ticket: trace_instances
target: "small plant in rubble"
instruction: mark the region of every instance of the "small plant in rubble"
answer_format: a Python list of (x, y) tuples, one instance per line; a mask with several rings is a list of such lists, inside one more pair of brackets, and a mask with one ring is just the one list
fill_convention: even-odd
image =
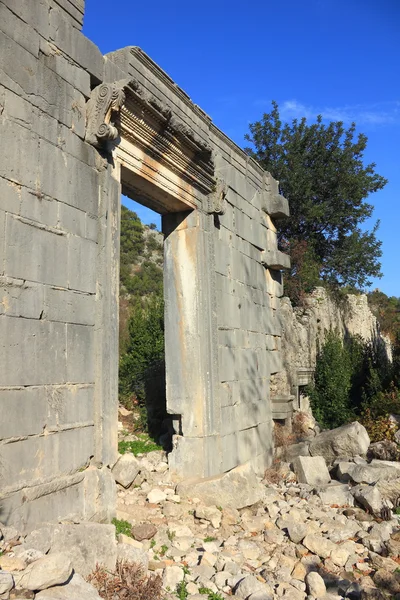
[(162, 600), (164, 596), (162, 592), (162, 581), (160, 577), (152, 575), (147, 576), (142, 566), (137, 564), (118, 561), (114, 572), (107, 571), (104, 567), (97, 566), (93, 573), (89, 575), (88, 580), (97, 590), (100, 596), (104, 600), (114, 600), (122, 598), (125, 600)]

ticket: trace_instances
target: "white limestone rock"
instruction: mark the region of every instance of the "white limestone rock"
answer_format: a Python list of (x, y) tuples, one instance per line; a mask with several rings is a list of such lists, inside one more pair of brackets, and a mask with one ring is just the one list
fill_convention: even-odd
[(164, 569), (162, 583), (164, 589), (167, 590), (169, 589), (171, 592), (175, 592), (176, 587), (179, 583), (183, 581), (184, 577), (184, 573), (182, 568), (178, 566), (169, 566)]
[(327, 464), (332, 464), (336, 457), (346, 457), (351, 458), (357, 456), (366, 456), (370, 443), (370, 439), (366, 430), (359, 422), (354, 422), (331, 430), (322, 432), (313, 439), (310, 444), (310, 454), (313, 456), (323, 456)]
[(77, 573), (76, 572), (68, 583), (64, 585), (52, 587), (42, 591), (35, 595), (35, 600), (76, 600), (80, 599), (89, 600), (101, 600), (101, 598), (96, 589), (96, 588), (89, 583), (85, 581), (83, 577)]
[(0, 571), (0, 595), (6, 594), (13, 588), (14, 584), (14, 580), (13, 576), (9, 573), (2, 571)]
[(38, 591), (46, 589), (53, 586), (64, 584), (69, 578), (72, 573), (72, 565), (67, 555), (60, 553), (55, 553), (43, 557), (32, 563), (20, 574), (15, 577), (16, 587), (23, 588), (34, 591)]
[(323, 597), (326, 593), (326, 587), (324, 581), (320, 575), (316, 572), (311, 572), (306, 575), (305, 581), (307, 588), (309, 594), (315, 598), (319, 599)]
[(321, 485), (329, 483), (331, 480), (324, 458), (321, 456), (298, 456), (293, 462), (293, 467), (299, 482), (314, 485)]
[(176, 492), (183, 498), (192, 498), (197, 497), (206, 505), (240, 509), (252, 505), (261, 500), (264, 496), (264, 486), (259, 482), (253, 469), (250, 465), (246, 464), (235, 468), (223, 475), (205, 479), (186, 480), (178, 484)]
[(147, 498), (148, 502), (152, 504), (158, 504), (164, 502), (167, 498), (167, 494), (163, 491), (157, 488), (154, 488), (148, 493)]
[(127, 453), (120, 456), (120, 457), (114, 466), (112, 470), (112, 474), (116, 482), (126, 488), (130, 486), (133, 482), (136, 477), (139, 473), (141, 469), (140, 462), (131, 454)]

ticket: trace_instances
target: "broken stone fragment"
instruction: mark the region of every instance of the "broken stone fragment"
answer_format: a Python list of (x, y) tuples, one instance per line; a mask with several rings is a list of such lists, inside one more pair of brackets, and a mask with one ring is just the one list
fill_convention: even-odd
[(366, 456), (370, 443), (370, 439), (366, 430), (359, 422), (354, 422), (331, 430), (322, 432), (313, 439), (310, 444), (310, 454), (313, 456), (323, 456), (327, 464), (332, 464), (336, 457), (346, 457), (350, 459), (356, 456)]
[(141, 467), (140, 462), (132, 455), (127, 453), (127, 454), (122, 455), (114, 466), (112, 470), (112, 474), (116, 482), (126, 488), (130, 486), (140, 471)]
[(139, 541), (148, 540), (154, 537), (157, 532), (156, 528), (153, 524), (149, 523), (143, 523), (139, 525), (135, 525), (132, 529), (132, 534), (135, 540)]
[(72, 600), (76, 599), (89, 600), (101, 600), (101, 598), (94, 586), (84, 580), (82, 576), (77, 573), (74, 573), (73, 577), (64, 585), (52, 587), (42, 591), (35, 595), (35, 600)]
[(38, 591), (46, 589), (53, 586), (64, 584), (69, 578), (72, 573), (72, 566), (71, 562), (65, 554), (59, 553), (54, 553), (43, 557), (32, 563), (20, 574), (16, 578), (16, 583), (17, 587), (23, 588), (34, 591)]
[(331, 479), (324, 458), (320, 456), (298, 456), (293, 462), (293, 467), (299, 482), (314, 485), (320, 485), (329, 483)]
[(206, 505), (220, 506), (223, 508), (229, 508), (240, 509), (254, 504), (259, 501), (264, 497), (265, 489), (263, 485), (259, 482), (254, 471), (250, 465), (246, 464), (235, 468), (228, 472), (220, 476), (204, 479), (187, 480), (178, 484), (177, 488), (177, 492), (182, 498), (197, 497)]

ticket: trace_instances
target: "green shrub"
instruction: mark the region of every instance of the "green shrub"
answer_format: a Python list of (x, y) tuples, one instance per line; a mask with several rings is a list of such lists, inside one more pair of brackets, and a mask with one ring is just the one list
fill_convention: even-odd
[(118, 444), (118, 450), (120, 454), (125, 454), (127, 451), (135, 455), (141, 454), (148, 453), (155, 450), (161, 450), (162, 448), (158, 444), (144, 440), (138, 440), (134, 441), (120, 441)]
[(114, 518), (111, 523), (115, 526), (116, 530), (116, 536), (120, 535), (118, 534), (123, 534), (127, 536), (132, 537), (132, 524), (125, 520), (121, 520)]
[(314, 416), (321, 425), (326, 428), (332, 428), (337, 427), (352, 419), (354, 415), (350, 405), (350, 396), (352, 376), (352, 366), (350, 354), (347, 347), (343, 342), (338, 332), (331, 331), (326, 334), (325, 343), (317, 358), (314, 384), (310, 386), (308, 391)]

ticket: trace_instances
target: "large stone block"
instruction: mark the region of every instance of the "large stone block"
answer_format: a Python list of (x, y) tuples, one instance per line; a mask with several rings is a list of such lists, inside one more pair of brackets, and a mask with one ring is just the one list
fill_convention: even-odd
[[(0, 210), (13, 213), (18, 215), (20, 211), (21, 201), (21, 189), (19, 185), (9, 180), (0, 177)], [(2, 237), (4, 241), (4, 234)]]
[[(90, 467), (85, 471), (84, 488), (84, 519), (92, 522), (109, 523), (115, 516), (116, 510), (117, 488), (110, 469), (105, 466), (102, 469)], [(118, 452), (115, 448), (115, 454)]]
[(74, 236), (69, 236), (68, 247), (68, 280), (70, 289), (94, 294), (96, 291), (96, 272), (94, 266), (96, 264), (97, 244), (91, 240)]
[(320, 456), (311, 457), (309, 456), (299, 456), (294, 459), (293, 464), (294, 470), (300, 483), (305, 483), (311, 485), (321, 485), (329, 483), (331, 479), (324, 458)]
[[(14, 122), (3, 119), (0, 124), (0, 135), (2, 142), (0, 148), (0, 175), (19, 184), (26, 185), (32, 189), (36, 188), (37, 179), (39, 168), (38, 152), (39, 146), (39, 138), (24, 127), (18, 125)], [(1, 33), (0, 35), (0, 55), (1, 53)], [(24, 148), (24, 152), (21, 152), (21, 148)]]
[(93, 423), (93, 386), (46, 386), (31, 386), (20, 388), (3, 389), (0, 393), (0, 439), (14, 438), (40, 434), (45, 430), (53, 430), (61, 426)]
[[(93, 427), (67, 430), (52, 434), (29, 438), (16, 442), (2, 445), (0, 451), (2, 470), (0, 474), (2, 490), (19, 488), (63, 475), (71, 474), (86, 465), (94, 453), (93, 440)], [(23, 465), (22, 469), (15, 469), (15, 465)]]
[(31, 27), (46, 39), (49, 34), (49, 20), (48, 16), (49, 10), (48, 2), (45, 0), (36, 0), (34, 3), (29, 0), (2, 0), (2, 3), (6, 6), (26, 24), (26, 26)]
[(185, 497), (199, 498), (205, 505), (221, 506), (225, 508), (233, 508), (240, 509), (254, 504), (262, 499), (264, 495), (264, 488), (257, 478), (253, 470), (247, 465), (242, 465), (223, 475), (201, 480), (189, 480), (179, 483), (177, 487), (177, 492), (180, 496)]
[(94, 366), (95, 349), (94, 344), (94, 327), (82, 325), (67, 324), (67, 381), (73, 383), (91, 383), (95, 381)]
[(90, 77), (88, 72), (81, 68), (76, 66), (59, 54), (51, 53), (48, 55), (43, 57), (43, 62), (45, 66), (53, 71), (72, 86), (83, 94), (87, 99), (90, 95), (91, 90), (90, 87)]
[(82, 26), (83, 22), (84, 10), (84, 0), (48, 0), (53, 10), (57, 9), (61, 10), (64, 17), (68, 19), (71, 24), (78, 30), (80, 30)]
[(117, 556), (117, 544), (115, 536), (115, 529), (114, 525), (91, 523), (83, 523), (75, 525), (60, 525), (54, 526), (49, 557), (54, 553), (62, 552), (70, 558), (73, 567), (75, 571), (85, 577), (95, 570), (97, 564), (102, 565), (112, 571), (114, 570)]
[(58, 216), (59, 224), (60, 228), (77, 236), (81, 237), (85, 237), (86, 231), (86, 213), (83, 211), (71, 206), (64, 203), (58, 203)]
[(323, 432), (315, 437), (310, 444), (310, 454), (313, 456), (323, 456), (328, 464), (333, 462), (336, 456), (352, 458), (356, 456), (365, 456), (369, 447), (370, 441), (367, 431), (359, 422), (354, 422), (335, 429)]
[(0, 319), (0, 386), (17, 386), (65, 383), (67, 370), (66, 363), (66, 328), (64, 324), (37, 320), (24, 319), (9, 317), (2, 315)]
[(11, 215), (7, 215), (6, 224), (6, 244), (8, 248), (5, 263), (5, 274), (9, 276), (35, 282), (39, 282), (53, 285), (66, 287), (68, 283), (67, 264), (68, 241), (67, 236), (54, 229), (46, 229), (37, 222), (19, 219)]
[(53, 10), (50, 14), (50, 38), (55, 45), (82, 67), (99, 82), (103, 80), (103, 71), (104, 59), (98, 47), (81, 33), (74, 28), (61, 12), (57, 10)]
[[(6, 6), (11, 0), (5, 0), (5, 4), (3, 3), (0, 4), (0, 16), (1, 30), (10, 38), (14, 39), (17, 43), (37, 58), (39, 54), (39, 34), (30, 25), (34, 25), (34, 19), (29, 25), (15, 14), (15, 7), (13, 7), (13, 12)], [(18, 0), (17, 1), (17, 11), (18, 9)], [(40, 2), (36, 3), (41, 7), (40, 6)]]
[(37, 185), (42, 192), (60, 201), (93, 215), (97, 215), (99, 183), (96, 171), (71, 155), (64, 153), (61, 149), (41, 140), (40, 147), (40, 160), (41, 164), (46, 164), (47, 168), (42, 171), (38, 180)]
[(54, 321), (58, 321), (68, 323), (86, 325), (95, 325), (95, 305), (96, 299), (94, 294), (81, 293), (69, 290), (47, 286), (44, 287), (45, 309), (44, 316), (47, 320)]

